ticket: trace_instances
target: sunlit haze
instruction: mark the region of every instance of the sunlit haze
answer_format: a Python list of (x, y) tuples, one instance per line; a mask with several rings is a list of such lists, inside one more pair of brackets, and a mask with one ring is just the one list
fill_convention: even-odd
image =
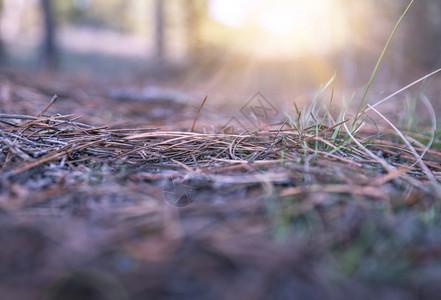
[[(100, 65), (100, 74), (116, 74), (119, 78), (124, 69), (130, 77), (135, 72), (155, 77), (162, 72), (176, 72), (176, 80), (181, 85), (193, 90), (193, 85), (201, 86), (204, 94), (219, 91), (248, 95), (258, 90), (267, 93), (291, 95), (302, 89), (308, 90), (326, 82), (337, 72), (337, 84), (352, 86), (364, 83), (369, 79), (372, 69), (398, 18), (405, 8), (405, 1), (385, 0), (194, 0), (165, 1), (143, 0), (76, 0), (72, 1), (49, 1), (53, 4), (55, 45), (58, 50), (59, 67), (70, 72), (89, 68), (98, 69), (92, 62)], [(394, 37), (386, 53), (376, 78), (397, 78), (413, 74), (409, 70), (432, 68), (439, 60), (439, 16), (441, 12), (441, 5), (435, 4), (436, 0), (421, 1), (410, 10)], [(10, 64), (17, 63), (25, 66), (38, 64), (46, 30), (41, 13), (41, 0), (0, 0), (3, 4), (0, 13), (0, 39)], [(173, 76), (163, 76), (169, 80)]]
[[(307, 1), (299, 0), (253, 0), (242, 0), (232, 1), (212, 0), (210, 6), (210, 12), (213, 18), (226, 25), (246, 32), (249, 49), (241, 49), (247, 51), (251, 50), (255, 55), (274, 56), (286, 55), (293, 56), (300, 56), (311, 53), (326, 53), (342, 46), (345, 40), (346, 25), (344, 19), (344, 10), (340, 9), (338, 0), (311, 0)], [(241, 43), (241, 48), (246, 47), (245, 43)]]

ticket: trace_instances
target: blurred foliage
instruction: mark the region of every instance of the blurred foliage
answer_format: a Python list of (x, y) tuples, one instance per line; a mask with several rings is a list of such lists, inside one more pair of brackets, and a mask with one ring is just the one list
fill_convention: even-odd
[(143, 24), (148, 15), (151, 4), (149, 1), (136, 0), (132, 1), (110, 0), (106, 1), (102, 0), (75, 0), (73, 1), (57, 1), (55, 4), (57, 11), (57, 19), (61, 25), (79, 27), (102, 28), (111, 29), (123, 32), (142, 31), (141, 28), (148, 24)]
[[(272, 2), (268, 0), (257, 0), (246, 7), (244, 14), (249, 14), (255, 22), (263, 12), (255, 13), (257, 6), (270, 8), (284, 3), (294, 11), (292, 18), (301, 18), (296, 25), (299, 29), (295, 34), (288, 28), (286, 34), (279, 36), (252, 24), (236, 27), (227, 25), (214, 18), (211, 8), (215, 0), (164, 0), (164, 39), (167, 59), (181, 59), (192, 64), (198, 59), (203, 67), (211, 65), (211, 70), (217, 68), (213, 62), (225, 60), (241, 69), (242, 58), (251, 59), (290, 60), (295, 62), (300, 73), (313, 78), (315, 84), (326, 81), (336, 69), (345, 82), (352, 85), (357, 81), (365, 82), (395, 22), (409, 1), (383, 0), (328, 0), (324, 11), (319, 7), (320, 0), (303, 1), (295, 0), (281, 0)], [(127, 49), (134, 49), (135, 45), (126, 41), (104, 43), (102, 32), (133, 37), (141, 41), (135, 46), (146, 48), (134, 51), (137, 55), (144, 53), (146, 59), (154, 59), (155, 39), (155, 0), (80, 0), (58, 1), (52, 0), (54, 16), (59, 34), (60, 45), (65, 48), (76, 42), (77, 47), (68, 51), (77, 51), (81, 43), (89, 50), (94, 43), (96, 49), (119, 47), (127, 55)], [(415, 2), (395, 36), (382, 66), (384, 78), (397, 78), (418, 70), (426, 72), (435, 68), (441, 63), (441, 2), (437, 0), (421, 0)], [(0, 37), (6, 44), (6, 51), (13, 57), (31, 46), (38, 47), (42, 30), (41, 12), (38, 4), (40, 0), (0, 0), (3, 5)], [(97, 38), (81, 39), (76, 35), (66, 36), (81, 31), (95, 34)], [(316, 23), (307, 19), (321, 17)], [(276, 7), (275, 12), (283, 13), (283, 9)], [(240, 5), (240, 0), (228, 6)], [(237, 58), (227, 60), (227, 56)], [(280, 16), (282, 22), (286, 17)], [(36, 52), (30, 49), (28, 53)]]

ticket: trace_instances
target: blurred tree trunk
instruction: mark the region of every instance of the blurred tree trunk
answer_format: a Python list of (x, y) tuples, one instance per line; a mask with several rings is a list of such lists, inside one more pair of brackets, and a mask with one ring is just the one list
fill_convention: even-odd
[[(1, 31), (2, 28), (0, 28), (0, 64), (4, 64), (6, 60), (6, 53), (4, 48), (2, 32)], [(3, 1), (0, 1), (0, 17), (3, 16)]]
[(188, 55), (191, 60), (197, 59), (202, 53), (203, 49), (203, 45), (201, 29), (203, 25), (202, 24), (204, 20), (207, 16), (208, 10), (208, 1), (204, 0), (185, 0), (181, 2), (184, 7), (186, 21), (187, 39), (187, 47)]
[(154, 18), (155, 22), (155, 56), (158, 61), (163, 61), (165, 52), (165, 27), (164, 22), (165, 18), (164, 5), (164, 1), (166, 0), (155, 0), (154, 14), (155, 14)]
[(40, 0), (44, 23), (44, 35), (42, 49), (42, 61), (43, 67), (54, 70), (58, 64), (58, 52), (55, 39), (55, 23), (53, 13), (51, 0)]
[(440, 65), (441, 63), (441, 21), (440, 17), (441, 11), (441, 2), (438, 0), (428, 0), (424, 1), (416, 1), (413, 5), (409, 14), (405, 16), (404, 24), (406, 35), (403, 44), (405, 46), (403, 50), (406, 60), (411, 62), (427, 72)]

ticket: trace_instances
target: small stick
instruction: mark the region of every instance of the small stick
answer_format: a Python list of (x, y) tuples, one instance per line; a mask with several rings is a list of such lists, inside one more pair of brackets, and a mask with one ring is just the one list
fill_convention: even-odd
[(194, 132), (194, 128), (195, 126), (200, 113), (208, 97), (208, 94), (204, 99), (201, 105), (200, 106), (195, 118), (191, 129), (191, 132)]
[(50, 102), (49, 101), (48, 105), (36, 116), (39, 117), (45, 113), (57, 100), (58, 98), (59, 97), (55, 94), (52, 98)]

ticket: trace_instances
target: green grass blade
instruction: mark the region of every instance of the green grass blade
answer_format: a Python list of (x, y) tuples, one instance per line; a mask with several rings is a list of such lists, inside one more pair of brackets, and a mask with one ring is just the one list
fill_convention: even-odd
[(368, 92), (376, 74), (380, 64), (389, 45), (395, 33), (402, 21), (404, 17), (407, 13), (414, 1), (415, 0), (411, 0), (407, 7), (398, 20), (385, 45), (382, 52), (372, 73), (367, 86), (364, 93), (360, 104), (358, 107), (356, 115), (353, 122), (353, 126), (357, 121), (358, 119), (365, 100)]

